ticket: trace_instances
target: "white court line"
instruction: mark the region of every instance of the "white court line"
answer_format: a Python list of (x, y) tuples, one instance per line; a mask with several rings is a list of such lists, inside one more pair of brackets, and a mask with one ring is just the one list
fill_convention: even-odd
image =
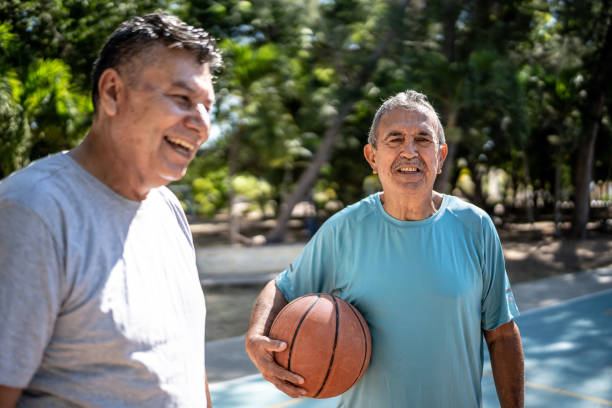
[(257, 374), (253, 374), (246, 376), (235, 378), (233, 379), (220, 382), (216, 382), (211, 384), (210, 385), (211, 388), (215, 388), (223, 386), (234, 383), (240, 383), (259, 377), (263, 379), (262, 375), (259, 373)]
[(281, 403), (280, 403), (273, 405), (265, 407), (267, 408), (281, 408), (297, 404), (303, 401), (299, 398), (297, 399), (295, 399)]
[[(546, 391), (553, 393), (564, 395), (580, 399), (598, 403), (607, 406), (612, 406), (612, 401), (586, 395), (575, 393), (561, 389), (548, 386), (526, 381), (525, 384), (526, 387), (533, 388)], [(491, 372), (486, 371), (482, 374), (488, 377), (493, 377)]]

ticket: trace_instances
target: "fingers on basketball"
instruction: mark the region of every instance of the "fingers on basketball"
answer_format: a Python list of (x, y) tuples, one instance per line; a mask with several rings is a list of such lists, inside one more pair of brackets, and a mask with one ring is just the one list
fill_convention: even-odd
[(328, 398), (341, 394), (353, 386), (363, 375), (369, 363), (371, 352), (371, 339), (368, 327), (364, 319), (355, 307), (335, 296), (328, 294), (309, 294), (296, 299), (285, 306), (277, 316), (270, 329), (270, 337), (287, 342), (287, 349), (281, 352), (275, 352), (274, 357), (279, 365), (303, 377), (305, 382), (301, 385), (307, 392), (306, 396), (316, 398)]

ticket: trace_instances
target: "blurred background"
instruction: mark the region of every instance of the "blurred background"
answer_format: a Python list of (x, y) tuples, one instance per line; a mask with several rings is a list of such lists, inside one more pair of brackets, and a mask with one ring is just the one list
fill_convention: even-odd
[(189, 216), (197, 246), (303, 242), (334, 212), (381, 188), (361, 154), (373, 115), (384, 99), (409, 88), (425, 93), (439, 113), (447, 135), (449, 152), (443, 172), (435, 184), (438, 191), (458, 195), (488, 211), (499, 228), (511, 274), (532, 274), (519, 279), (612, 264), (610, 238), (612, 230), (612, 109), (612, 8), (609, 0), (412, 0), (319, 0), (215, 1), (3, 0), (0, 4), (0, 178), (42, 156), (77, 145), (84, 135), (92, 118), (90, 87), (92, 61), (108, 34), (125, 18), (157, 10), (170, 12), (213, 33), (223, 54), (225, 66), (216, 77), (217, 103), (213, 112), (213, 135), (200, 150), (184, 179), (171, 185)]

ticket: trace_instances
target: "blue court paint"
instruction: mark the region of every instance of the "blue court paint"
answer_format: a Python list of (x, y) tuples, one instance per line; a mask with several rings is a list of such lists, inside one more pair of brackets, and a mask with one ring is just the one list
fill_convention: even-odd
[[(601, 292), (584, 296), (556, 305), (525, 312), (517, 321), (521, 333), (525, 357), (526, 384), (525, 407), (597, 407), (612, 406), (612, 289)], [(483, 407), (499, 407), (492, 377), (483, 376)], [(491, 372), (488, 354), (486, 354), (485, 373)]]
[(332, 408), (336, 406), (338, 398), (333, 398), (321, 400), (311, 399), (293, 399), (276, 389), (276, 387), (262, 378), (260, 374), (250, 376), (211, 385), (210, 388), (212, 401), (215, 408), (245, 407), (254, 408), (282, 408), (286, 407), (305, 408), (309, 407), (326, 408)]
[[(517, 319), (522, 338), (525, 355), (526, 383), (525, 394), (525, 406), (532, 408), (583, 408), (612, 406), (612, 289), (584, 296), (553, 306), (528, 311)], [(237, 407), (260, 408), (308, 407), (331, 408), (336, 406), (338, 398), (321, 400), (305, 399), (293, 400), (278, 390), (259, 375), (255, 375), (211, 385), (211, 394), (214, 408), (232, 408)], [(492, 376), (488, 353), (486, 353), (482, 384), (484, 408), (499, 407)]]

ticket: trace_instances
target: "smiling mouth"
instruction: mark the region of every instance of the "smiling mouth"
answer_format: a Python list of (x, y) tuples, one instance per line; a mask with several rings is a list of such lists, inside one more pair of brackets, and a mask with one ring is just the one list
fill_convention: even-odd
[(196, 146), (192, 144), (181, 139), (176, 138), (168, 136), (164, 136), (164, 140), (171, 145), (174, 149), (184, 153), (190, 153), (194, 150)]
[(421, 171), (419, 168), (415, 167), (401, 167), (397, 169), (397, 171), (403, 174), (417, 173)]

